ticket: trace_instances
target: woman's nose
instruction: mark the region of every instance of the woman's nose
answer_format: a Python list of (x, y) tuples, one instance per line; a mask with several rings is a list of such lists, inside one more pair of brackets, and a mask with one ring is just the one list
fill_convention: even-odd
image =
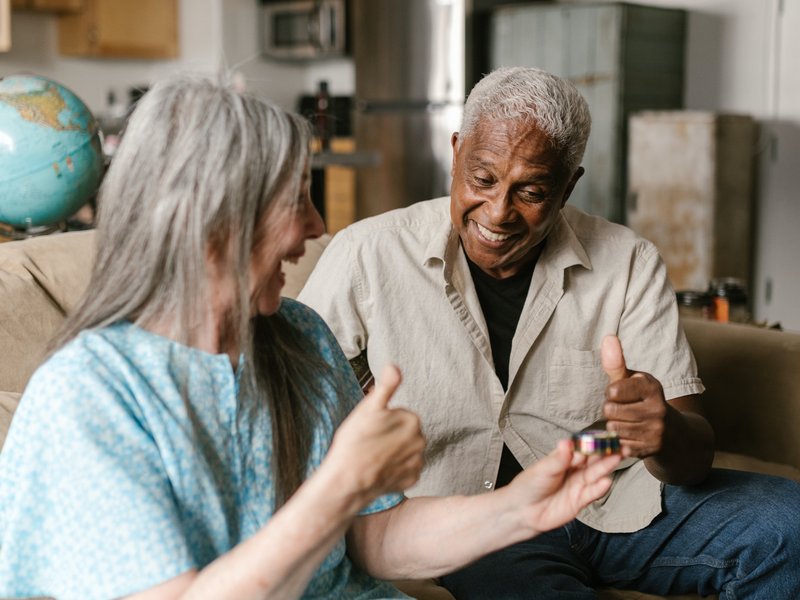
[(325, 231), (325, 225), (323, 219), (309, 198), (306, 213), (306, 218), (305, 231), (306, 239), (311, 239), (320, 237)]

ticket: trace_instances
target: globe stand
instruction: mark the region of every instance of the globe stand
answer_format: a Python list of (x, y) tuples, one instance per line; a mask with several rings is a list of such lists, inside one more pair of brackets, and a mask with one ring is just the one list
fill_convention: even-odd
[(63, 232), (67, 230), (66, 222), (64, 221), (52, 225), (42, 226), (33, 226), (22, 229), (14, 227), (4, 223), (0, 223), (0, 241), (16, 241), (46, 235), (57, 232)]

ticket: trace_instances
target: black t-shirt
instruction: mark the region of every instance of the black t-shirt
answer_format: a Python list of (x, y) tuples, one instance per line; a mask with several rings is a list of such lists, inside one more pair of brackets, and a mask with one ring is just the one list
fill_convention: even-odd
[[(508, 389), (509, 365), (513, 337), (526, 300), (535, 266), (535, 261), (515, 275), (505, 279), (496, 279), (483, 271), (466, 257), (484, 317), (488, 327), (493, 360), (496, 374), (504, 390)], [(523, 469), (509, 449), (504, 445), (495, 488), (499, 488), (508, 483)]]

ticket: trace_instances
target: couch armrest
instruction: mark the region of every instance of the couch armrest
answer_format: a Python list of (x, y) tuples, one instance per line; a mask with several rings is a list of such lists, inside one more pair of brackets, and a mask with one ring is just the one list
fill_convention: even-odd
[(698, 364), (699, 374), (707, 389), (701, 398), (705, 411), (715, 431), (717, 449), (749, 455), (764, 460), (800, 467), (800, 334), (762, 329), (754, 326), (689, 319), (683, 319), (683, 325)]

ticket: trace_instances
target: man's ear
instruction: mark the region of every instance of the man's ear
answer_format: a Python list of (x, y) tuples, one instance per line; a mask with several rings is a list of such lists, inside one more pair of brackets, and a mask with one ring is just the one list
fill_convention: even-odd
[(571, 194), (576, 184), (583, 174), (584, 174), (585, 170), (581, 165), (574, 173), (571, 178), (565, 190), (562, 200), (561, 204), (561, 208), (563, 208)]
[(452, 157), (451, 164), (451, 178), (455, 177), (455, 169), (457, 148), (457, 144), (459, 136), (459, 132), (453, 132), (451, 136)]

